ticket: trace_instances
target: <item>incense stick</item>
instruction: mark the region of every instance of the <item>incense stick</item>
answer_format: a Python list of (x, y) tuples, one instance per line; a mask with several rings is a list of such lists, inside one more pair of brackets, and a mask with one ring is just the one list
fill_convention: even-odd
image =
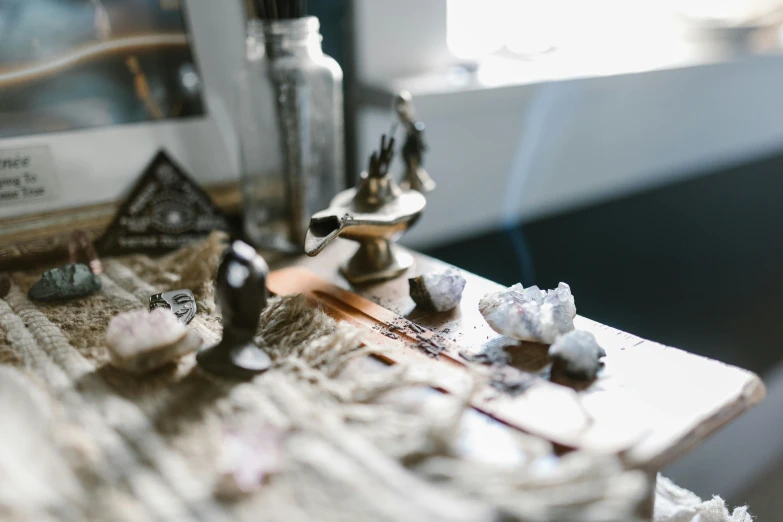
[(307, 0), (247, 0), (248, 15), (257, 17), (262, 20), (277, 20), (303, 18), (307, 16), (308, 5)]

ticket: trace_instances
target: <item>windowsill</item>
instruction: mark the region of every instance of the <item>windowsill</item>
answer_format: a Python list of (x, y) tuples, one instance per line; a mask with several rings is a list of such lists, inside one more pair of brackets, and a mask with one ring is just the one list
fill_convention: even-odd
[(664, 55), (632, 63), (566, 60), (551, 56), (507, 67), (508, 61), (482, 64), (485, 72), (499, 66), (503, 73), (496, 82), (487, 72), (470, 74), (469, 81), (458, 82), (443, 72), (382, 82), (384, 96), (366, 100), (359, 117), (359, 158), (367, 158), (393, 119), (390, 94), (403, 88), (411, 91), (418, 114), (427, 125), (428, 152), (425, 165), (439, 186), (428, 198), (427, 218), (406, 236), (406, 243), (416, 246), (440, 244), (509, 223), (532, 220), (684, 180), (720, 166), (741, 162), (779, 149), (783, 140), (783, 128), (777, 115), (783, 111), (783, 102), (778, 87), (783, 79), (783, 55), (738, 57), (729, 53), (703, 53), (666, 60)]
[(384, 89), (394, 93), (405, 88), (415, 96), (446, 94), (551, 82), (631, 74), (716, 64), (749, 59), (760, 59), (778, 55), (772, 52), (756, 53), (734, 49), (729, 45), (718, 42), (706, 43), (679, 43), (668, 47), (658, 46), (645, 52), (640, 49), (625, 51), (622, 55), (598, 52), (579, 52), (551, 51), (525, 58), (502, 56), (488, 56), (479, 63), (457, 64), (449, 68), (412, 76), (369, 82), (372, 85), (384, 85)]

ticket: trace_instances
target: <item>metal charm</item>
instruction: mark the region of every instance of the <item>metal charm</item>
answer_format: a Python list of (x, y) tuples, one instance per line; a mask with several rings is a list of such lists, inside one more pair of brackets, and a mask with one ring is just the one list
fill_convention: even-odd
[(195, 298), (193, 292), (188, 289), (182, 289), (156, 294), (149, 297), (149, 310), (151, 311), (157, 308), (161, 307), (170, 309), (182, 324), (189, 324), (195, 316), (197, 309)]
[(426, 198), (419, 191), (403, 191), (388, 173), (388, 168), (393, 156), (394, 138), (387, 143), (385, 134), (381, 141), (380, 154), (375, 153), (371, 156), (368, 170), (362, 174), (358, 187), (340, 193), (333, 199), (329, 208), (317, 213), (312, 217), (305, 241), (305, 254), (315, 256), (337, 237), (341, 236), (358, 242), (360, 246), (355, 255), (340, 268), (343, 274), (353, 285), (390, 279), (399, 275), (412, 265), (413, 261), (410, 255), (397, 249), (393, 244), (402, 234), (416, 222), (426, 205)]
[(223, 319), (223, 338), (221, 342), (198, 353), (197, 360), (200, 367), (206, 371), (222, 376), (242, 379), (249, 378), (268, 369), (271, 365), (271, 358), (253, 342), (261, 312), (267, 304), (266, 278), (269, 271), (267, 264), (254, 248), (240, 241), (235, 241), (226, 251), (217, 273), (216, 290), (216, 299), (220, 307)]
[(395, 109), (401, 122), (406, 130), (406, 138), (402, 149), (405, 171), (400, 185), (405, 190), (412, 189), (425, 194), (435, 189), (436, 185), (423, 166), (423, 156), (427, 149), (424, 139), (425, 123), (417, 119), (410, 94), (406, 91), (400, 91), (395, 100)]

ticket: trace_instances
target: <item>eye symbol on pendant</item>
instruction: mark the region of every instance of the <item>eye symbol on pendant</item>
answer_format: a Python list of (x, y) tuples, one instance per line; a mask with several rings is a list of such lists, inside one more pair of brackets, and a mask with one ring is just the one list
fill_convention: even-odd
[(166, 292), (150, 296), (149, 303), (149, 307), (150, 311), (160, 307), (168, 308), (173, 312), (180, 322), (187, 324), (192, 320), (196, 313), (196, 304), (194, 294), (189, 290), (177, 290)]

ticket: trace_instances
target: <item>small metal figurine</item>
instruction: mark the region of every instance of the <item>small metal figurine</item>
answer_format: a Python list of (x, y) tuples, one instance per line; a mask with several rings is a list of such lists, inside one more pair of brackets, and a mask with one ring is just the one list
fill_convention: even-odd
[(226, 251), (217, 273), (216, 299), (220, 307), (223, 319), (223, 338), (221, 342), (198, 353), (197, 360), (200, 367), (206, 371), (225, 377), (247, 379), (268, 369), (271, 365), (271, 358), (253, 342), (261, 312), (267, 304), (266, 278), (269, 270), (266, 263), (253, 247), (241, 241), (235, 241)]
[(4, 272), (0, 272), (0, 299), (5, 298), (10, 291), (11, 285), (11, 280), (9, 275)]
[(150, 312), (156, 308), (162, 307), (170, 309), (182, 324), (188, 325), (195, 316), (197, 309), (195, 298), (193, 292), (188, 289), (182, 289), (156, 294), (149, 297), (149, 308)]
[(426, 198), (418, 191), (403, 191), (387, 172), (394, 153), (394, 138), (387, 142), (385, 134), (381, 141), (380, 153), (374, 152), (370, 159), (368, 170), (362, 174), (358, 187), (341, 192), (332, 201), (328, 209), (318, 212), (312, 217), (305, 241), (305, 254), (315, 256), (337, 237), (341, 236), (358, 242), (360, 246), (354, 256), (340, 268), (343, 274), (353, 285), (389, 279), (401, 274), (413, 264), (411, 255), (396, 249), (392, 242), (396, 240), (416, 222), (426, 205)]
[(406, 131), (406, 138), (402, 150), (402, 154), (405, 166), (405, 171), (400, 186), (405, 190), (413, 189), (424, 194), (433, 191), (436, 185), (423, 166), (423, 157), (427, 147), (424, 138), (425, 124), (417, 119), (410, 94), (406, 91), (400, 91), (395, 100), (395, 110)]
[(96, 251), (86, 232), (81, 230), (73, 231), (68, 244), (69, 264), (74, 265), (79, 262), (79, 253), (81, 252), (84, 257), (84, 262), (90, 269), (93, 274), (98, 275), (102, 274), (102, 267), (101, 262), (97, 255)]

